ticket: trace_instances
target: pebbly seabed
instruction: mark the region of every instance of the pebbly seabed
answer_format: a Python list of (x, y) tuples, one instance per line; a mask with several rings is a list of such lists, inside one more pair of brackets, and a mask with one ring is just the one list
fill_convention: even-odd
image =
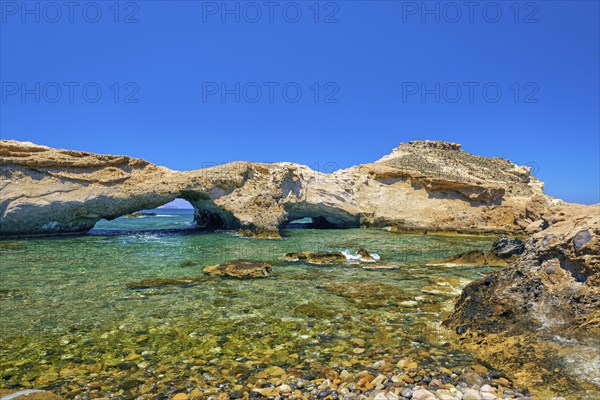
[[(503, 371), (493, 371), (479, 364), (473, 355), (449, 343), (440, 324), (452, 310), (456, 297), (466, 284), (498, 268), (494, 267), (425, 266), (429, 262), (472, 250), (488, 251), (494, 238), (397, 234), (380, 230), (358, 229), (337, 230), (289, 229), (281, 241), (250, 240), (228, 233), (195, 233), (189, 215), (177, 213), (101, 221), (89, 236), (0, 242), (0, 297), (2, 334), (0, 344), (0, 389), (36, 388), (48, 390), (67, 398), (163, 399), (296, 397), (337, 399), (370, 398), (381, 400), (441, 398), (446, 399), (537, 398), (525, 388), (515, 388)], [(275, 267), (271, 277), (257, 280), (241, 280), (207, 276), (189, 283), (176, 278), (203, 275), (203, 267), (235, 259), (251, 259), (269, 262)], [(355, 261), (337, 265), (322, 266), (280, 259), (286, 252), (339, 251), (352, 255), (362, 246), (381, 258), (377, 264)]]

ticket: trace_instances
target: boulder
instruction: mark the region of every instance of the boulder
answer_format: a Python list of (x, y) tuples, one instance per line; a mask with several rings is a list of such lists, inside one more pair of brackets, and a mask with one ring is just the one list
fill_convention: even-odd
[(497, 257), (503, 259), (507, 259), (516, 256), (520, 255), (524, 252), (525, 248), (524, 242), (520, 239), (516, 238), (511, 238), (503, 236), (498, 239), (492, 244), (491, 253)]
[(438, 266), (442, 265), (447, 266), (504, 266), (507, 264), (506, 260), (498, 257), (491, 251), (485, 253), (480, 250), (473, 250), (443, 259), (430, 262), (426, 265), (434, 266)]
[(240, 259), (217, 265), (212, 266), (208, 266), (203, 269), (206, 274), (219, 276), (239, 278), (264, 278), (270, 276), (273, 270), (272, 266), (266, 262), (251, 260)]
[(342, 252), (336, 251), (329, 252), (306, 252), (286, 253), (282, 258), (283, 260), (290, 261), (299, 261), (311, 264), (322, 265), (326, 265), (341, 264), (346, 262), (347, 260), (346, 256)]
[(373, 255), (367, 250), (365, 248), (361, 247), (358, 251), (359, 260), (363, 262), (377, 262), (378, 260), (377, 258), (373, 257)]
[[(597, 368), (597, 352), (600, 334), (600, 205), (586, 206), (563, 204), (554, 211), (554, 216), (549, 220), (550, 226), (526, 240), (524, 253), (507, 267), (471, 283), (463, 291), (455, 306), (454, 313), (443, 323), (457, 333), (457, 339), (463, 347), (474, 352), (478, 357), (498, 370), (511, 371), (518, 385), (531, 387), (544, 382), (564, 394), (567, 387), (600, 391), (600, 372)], [(560, 368), (560, 374), (556, 373), (555, 368)]]

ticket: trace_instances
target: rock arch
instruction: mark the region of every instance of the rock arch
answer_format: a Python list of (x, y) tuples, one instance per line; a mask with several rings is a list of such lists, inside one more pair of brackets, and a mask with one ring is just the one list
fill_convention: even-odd
[(278, 238), (280, 229), (293, 220), (305, 217), (315, 218), (318, 224), (346, 228), (364, 226), (388, 226), (399, 231), (456, 231), (468, 233), (519, 233), (544, 227), (542, 217), (552, 204), (552, 199), (542, 193), (543, 185), (530, 175), (530, 170), (499, 158), (476, 157), (460, 150), (460, 146), (443, 142), (418, 141), (402, 144), (389, 155), (373, 163), (325, 174), (297, 164), (284, 162), (271, 164), (235, 162), (199, 170), (179, 172), (135, 158), (56, 149), (25, 142), (0, 141), (0, 237), (83, 233), (93, 228), (100, 219), (111, 219), (143, 209), (155, 208), (180, 197), (188, 201), (194, 206), (197, 225), (205, 229), (235, 229), (245, 234), (263, 238)]
[(311, 203), (302, 202), (285, 205), (286, 217), (278, 228), (283, 228), (293, 221), (305, 218), (311, 218), (315, 228), (356, 228), (360, 227), (360, 216), (352, 214), (342, 209), (325, 205), (322, 203)]

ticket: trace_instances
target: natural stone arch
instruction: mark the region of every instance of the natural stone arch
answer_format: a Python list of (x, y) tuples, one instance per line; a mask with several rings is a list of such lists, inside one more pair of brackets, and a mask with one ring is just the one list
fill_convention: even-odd
[(340, 208), (329, 206), (322, 203), (315, 203), (300, 202), (298, 203), (285, 204), (286, 217), (280, 225), (280, 229), (286, 227), (290, 222), (305, 218), (311, 218), (315, 227), (330, 228), (356, 228), (360, 227), (360, 216), (352, 214)]
[[(456, 144), (424, 141), (402, 144), (389, 155), (373, 163), (325, 174), (298, 164), (284, 162), (271, 164), (239, 162), (193, 171), (175, 171), (135, 158), (56, 149), (25, 142), (0, 141), (0, 237), (83, 233), (93, 228), (101, 218), (112, 219), (141, 209), (154, 208), (178, 198), (187, 199), (195, 209), (195, 219), (199, 226), (208, 229), (235, 229), (246, 235), (262, 238), (279, 238), (279, 229), (292, 220), (307, 217), (338, 227), (378, 226), (403, 231), (458, 231), (468, 233), (517, 233), (540, 230), (545, 224), (544, 215), (553, 201), (542, 192), (543, 185), (531, 175), (529, 169), (498, 158), (477, 157), (464, 152)], [(431, 177), (430, 165), (437, 167)]]
[(194, 207), (194, 220), (198, 228), (207, 230), (218, 229), (232, 230), (239, 229), (241, 226), (239, 219), (235, 217), (233, 213), (218, 205), (205, 193), (192, 190), (186, 190), (181, 193), (179, 197), (189, 202)]

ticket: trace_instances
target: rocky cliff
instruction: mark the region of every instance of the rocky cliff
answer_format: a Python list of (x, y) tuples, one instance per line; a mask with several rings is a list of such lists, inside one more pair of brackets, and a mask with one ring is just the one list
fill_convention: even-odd
[(387, 227), (401, 231), (446, 231), (476, 233), (537, 231), (547, 223), (541, 218), (553, 201), (542, 193), (542, 184), (530, 174), (529, 168), (515, 165), (507, 160), (475, 156), (461, 150), (459, 144), (431, 141), (417, 141), (402, 144), (390, 154), (373, 163), (325, 174), (301, 165), (286, 162), (269, 164), (244, 162), (234, 162), (211, 168), (182, 172), (175, 171), (135, 158), (56, 149), (24, 142), (0, 141), (0, 236), (47, 235), (81, 233), (89, 230), (101, 219), (112, 219), (138, 210), (157, 207), (177, 198), (187, 199), (195, 207), (195, 220), (200, 228), (238, 230), (244, 234), (266, 238), (278, 238), (280, 229), (293, 220), (310, 217), (327, 227), (355, 227), (364, 226)]
[(563, 204), (552, 209), (547, 216), (549, 227), (528, 239), (524, 253), (518, 260), (507, 267), (470, 284), (466, 287), (456, 305), (455, 313), (444, 323), (456, 331), (458, 342), (472, 350), (484, 361), (499, 369), (512, 372), (519, 384), (553, 383), (558, 392), (573, 394), (568, 398), (595, 399), (600, 390), (600, 275), (600, 205), (586, 206)]

